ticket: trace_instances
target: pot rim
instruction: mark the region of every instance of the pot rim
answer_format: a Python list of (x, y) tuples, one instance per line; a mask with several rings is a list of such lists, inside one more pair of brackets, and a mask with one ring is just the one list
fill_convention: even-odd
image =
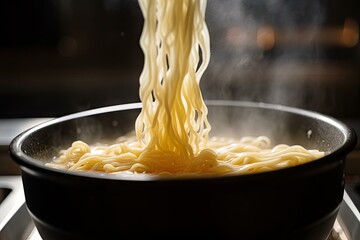
[(223, 175), (204, 175), (190, 175), (175, 177), (173, 176), (169, 177), (159, 176), (148, 174), (109, 174), (97, 172), (68, 171), (47, 167), (38, 160), (31, 157), (22, 151), (22, 145), (25, 139), (37, 131), (48, 126), (68, 121), (79, 118), (92, 116), (119, 111), (132, 110), (141, 108), (141, 103), (130, 103), (104, 107), (83, 111), (67, 115), (50, 120), (35, 126), (21, 133), (12, 140), (9, 147), (10, 155), (20, 166), (20, 168), (25, 168), (42, 173), (61, 176), (70, 175), (74, 177), (103, 179), (105, 180), (148, 181), (171, 181), (204, 180), (226, 178), (246, 178), (248, 179), (261, 176), (265, 177), (269, 175), (272, 176), (280, 174), (292, 174), (298, 171), (309, 171), (319, 165), (334, 163), (334, 159), (342, 158), (344, 161), (346, 155), (354, 148), (357, 142), (357, 137), (355, 131), (339, 120), (329, 116), (313, 111), (276, 104), (260, 102), (221, 100), (205, 100), (207, 106), (218, 106), (241, 107), (264, 109), (279, 111), (303, 116), (319, 120), (327, 123), (339, 129), (344, 136), (344, 140), (340, 146), (332, 152), (319, 159), (303, 164), (287, 168), (271, 171), (246, 174), (238, 174), (238, 173)]

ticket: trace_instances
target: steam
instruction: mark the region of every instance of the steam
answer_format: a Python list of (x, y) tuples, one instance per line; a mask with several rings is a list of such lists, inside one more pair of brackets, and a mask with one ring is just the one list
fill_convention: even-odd
[(307, 108), (309, 104), (308, 99), (315, 92), (320, 93), (316, 81), (312, 81), (311, 89), (306, 83), (305, 78), (308, 74), (308, 67), (314, 68), (314, 63), (318, 63), (322, 52), (315, 40), (324, 18), (324, 13), (320, 1), (306, 0), (302, 1), (268, 0), (257, 1), (249, 0), (210, 0), (207, 6), (207, 21), (210, 33), (212, 49), (210, 64), (201, 83), (205, 99), (223, 99), (257, 101)]

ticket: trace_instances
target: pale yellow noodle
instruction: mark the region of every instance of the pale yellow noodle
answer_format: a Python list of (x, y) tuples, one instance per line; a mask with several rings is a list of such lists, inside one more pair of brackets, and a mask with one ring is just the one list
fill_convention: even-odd
[(256, 137), (245, 137), (238, 140), (214, 137), (209, 139), (210, 125), (207, 119), (208, 110), (203, 100), (199, 85), (202, 76), (210, 61), (210, 40), (208, 31), (205, 21), (206, 0), (138, 0), (144, 17), (144, 25), (140, 43), (142, 49), (144, 53), (144, 65), (140, 80), (139, 94), (142, 104), (142, 109), (135, 123), (135, 138), (120, 137), (117, 142), (110, 146), (104, 145), (92, 146), (80, 141), (74, 142), (70, 148), (61, 152), (60, 156), (47, 165), (54, 168), (84, 171), (97, 171), (109, 173), (147, 173), (168, 176), (191, 174), (209, 174), (248, 173), (275, 170), (300, 164), (322, 157), (325, 153), (315, 150), (307, 150), (300, 146), (278, 145), (272, 148), (270, 139), (264, 136)]

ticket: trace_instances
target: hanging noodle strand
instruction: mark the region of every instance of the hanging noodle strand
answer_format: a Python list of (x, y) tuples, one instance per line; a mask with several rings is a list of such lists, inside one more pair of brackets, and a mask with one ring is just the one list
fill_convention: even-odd
[(144, 53), (144, 65), (140, 80), (139, 94), (142, 104), (142, 109), (135, 123), (135, 138), (122, 138), (112, 145), (90, 146), (86, 143), (81, 141), (75, 141), (70, 148), (61, 152), (60, 156), (55, 158), (48, 166), (63, 169), (83, 171), (99, 171), (109, 173), (145, 173), (163, 175), (206, 174), (249, 173), (274, 170), (301, 164), (321, 157), (325, 154), (317, 150), (308, 150), (300, 146), (279, 145), (271, 147), (270, 139), (264, 136), (256, 137), (245, 137), (239, 140), (222, 140), (214, 137), (209, 140), (209, 134), (211, 127), (207, 119), (208, 110), (203, 100), (199, 85), (202, 76), (210, 61), (210, 39), (205, 20), (206, 0), (183, 0), (179, 1), (159, 0), (139, 0), (139, 4), (144, 17), (144, 26), (140, 41), (141, 47)]

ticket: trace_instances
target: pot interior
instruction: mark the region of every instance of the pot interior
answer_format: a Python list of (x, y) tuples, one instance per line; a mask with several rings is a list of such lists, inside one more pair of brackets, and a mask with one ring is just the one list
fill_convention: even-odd
[[(349, 134), (349, 129), (344, 125), (336, 120), (319, 114), (298, 109), (266, 104), (246, 102), (207, 101), (208, 118), (212, 128), (210, 136), (240, 138), (244, 136), (259, 136), (264, 135), (270, 137), (273, 144), (285, 143), (289, 145), (299, 144), (309, 149), (316, 149), (330, 153), (344, 145)], [(67, 149), (75, 140), (81, 140), (90, 144), (114, 142), (119, 137), (133, 132), (136, 119), (140, 111), (140, 103), (130, 107), (123, 105), (98, 109), (75, 114), (56, 119), (31, 129), (22, 135), (19, 142), (23, 141), (20, 148), (21, 152), (33, 159), (40, 160), (41, 164), (48, 162), (62, 149)]]

